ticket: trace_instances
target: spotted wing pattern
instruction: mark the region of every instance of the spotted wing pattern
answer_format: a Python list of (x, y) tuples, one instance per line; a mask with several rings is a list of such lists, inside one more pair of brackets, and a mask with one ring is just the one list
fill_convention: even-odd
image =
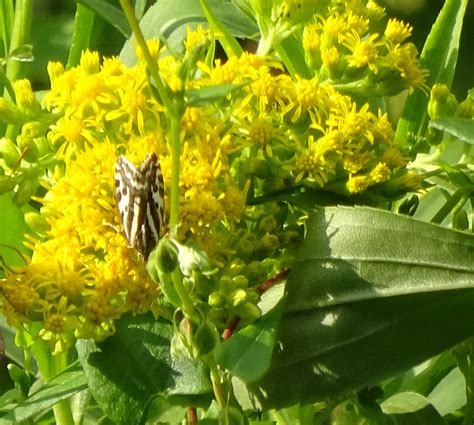
[(160, 165), (156, 153), (150, 153), (137, 168), (123, 156), (118, 157), (115, 166), (115, 175), (116, 197), (123, 227), (123, 231), (131, 247), (135, 248), (145, 261), (158, 242), (163, 225), (164, 203), (164, 184)]

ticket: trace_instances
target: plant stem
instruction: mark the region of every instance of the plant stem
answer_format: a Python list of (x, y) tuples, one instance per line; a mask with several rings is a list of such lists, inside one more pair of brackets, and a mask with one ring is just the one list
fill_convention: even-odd
[[(74, 422), (71, 409), (70, 400), (69, 398), (56, 403), (53, 407), (53, 410), (56, 422), (56, 424), (61, 425), (74, 425)], [(51, 356), (51, 368), (53, 377), (57, 376), (60, 373), (67, 367), (67, 352)]]
[(178, 120), (172, 119), (171, 124), (171, 145), (172, 167), (171, 179), (170, 196), (170, 230), (172, 238), (176, 238), (179, 222), (179, 187), (180, 165), (180, 123)]
[(121, 6), (126, 16), (128, 22), (136, 39), (137, 44), (141, 49), (147, 66), (159, 95), (161, 101), (168, 111), (170, 116), (173, 117), (176, 113), (176, 108), (171, 99), (159, 74), (157, 63), (153, 59), (149, 50), (147, 44), (139, 26), (139, 23), (134, 13), (132, 6), (128, 0), (120, 0)]
[(183, 284), (182, 277), (179, 268), (178, 268), (173, 271), (171, 275), (172, 277), (173, 285), (182, 303), (183, 310), (186, 312), (188, 317), (194, 318), (198, 317), (193, 303), (186, 290)]

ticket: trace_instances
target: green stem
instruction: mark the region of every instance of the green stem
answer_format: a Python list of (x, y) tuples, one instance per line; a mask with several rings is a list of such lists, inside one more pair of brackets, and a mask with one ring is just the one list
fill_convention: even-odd
[[(70, 400), (69, 398), (56, 403), (53, 407), (53, 410), (56, 422), (57, 425), (74, 425), (74, 422), (71, 409)], [(54, 376), (56, 376), (64, 370), (67, 366), (67, 352), (56, 355), (51, 356), (51, 368)]]
[(225, 406), (227, 404), (222, 392), (222, 388), (220, 384), (220, 375), (218, 371), (217, 367), (214, 361), (208, 361), (205, 363), (207, 363), (210, 369), (211, 373), (211, 379), (214, 393), (216, 400), (221, 408)]
[(180, 166), (180, 121), (172, 118), (171, 125), (171, 145), (172, 167), (170, 195), (170, 230), (172, 238), (176, 238), (179, 224), (179, 188)]
[(139, 23), (135, 15), (133, 8), (128, 0), (120, 0), (121, 6), (126, 16), (128, 22), (136, 39), (137, 44), (141, 49), (147, 66), (159, 95), (160, 99), (164, 106), (168, 111), (170, 116), (172, 117), (176, 115), (176, 107), (171, 99), (159, 74), (157, 63), (153, 59), (149, 50), (147, 44), (139, 26)]
[[(29, 43), (32, 13), (32, 0), (17, 0), (15, 10), (15, 15), (12, 33), (12, 39), (10, 45), (9, 54), (17, 48)], [(8, 59), (6, 75), (10, 81), (14, 81), (21, 77), (21, 71), (25, 64), (13, 59)]]
[(171, 274), (174, 287), (181, 301), (184, 312), (187, 313), (187, 316), (193, 318), (198, 318), (197, 313), (194, 307), (194, 305), (185, 288), (183, 284), (182, 276), (178, 267)]

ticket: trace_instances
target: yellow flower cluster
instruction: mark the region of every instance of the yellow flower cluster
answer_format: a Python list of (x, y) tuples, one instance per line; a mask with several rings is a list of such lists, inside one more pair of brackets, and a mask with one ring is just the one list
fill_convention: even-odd
[[(401, 88), (418, 86), (424, 81), (410, 45), (401, 44), (412, 29), (397, 21), (390, 21), (383, 36), (371, 33), (372, 21), (383, 18), (383, 11), (371, 1), (368, 8), (355, 7), (362, 2), (353, 1), (350, 8), (338, 8), (335, 0), (330, 13), (305, 29), (303, 43), (312, 62), (322, 64), (321, 72), (314, 78), (290, 77), (281, 64), (258, 55), (247, 53), (208, 65), (198, 61), (191, 79), (182, 81), (180, 60), (170, 55), (160, 58), (160, 43), (149, 41), (152, 56), (158, 61), (161, 74), (171, 90), (210, 88), (225, 84), (236, 84), (234, 92), (204, 106), (185, 108), (180, 127), (180, 217), (179, 238), (195, 238), (222, 268), (223, 275), (251, 283), (240, 288), (239, 298), (255, 318), (255, 286), (272, 273), (272, 263), (263, 269), (259, 262), (275, 256), (300, 237), (298, 231), (288, 231), (284, 219), (271, 226), (261, 224), (270, 211), (246, 206), (247, 194), (272, 196), (275, 191), (305, 185), (352, 195), (389, 182), (396, 172), (398, 181), (404, 181), (406, 160), (393, 142), (393, 131), (385, 114), (370, 112), (368, 104), (358, 105), (327, 77), (343, 76), (346, 71), (364, 71), (381, 78), (385, 69), (397, 70)], [(171, 152), (164, 108), (153, 95), (140, 51), (136, 66), (127, 68), (116, 58), (100, 59), (97, 53), (85, 51), (78, 66), (67, 70), (59, 63), (48, 64), (51, 88), (45, 95), (42, 106), (36, 102), (28, 81), (19, 81), (14, 86), (18, 100), (18, 111), (11, 109), (12, 117), (20, 111), (35, 118), (24, 125), (16, 141), (19, 148), (22, 142), (40, 161), (35, 175), (42, 175), (41, 183), (46, 193), (34, 199), (42, 204), (41, 212), (30, 215), (29, 223), (36, 233), (27, 240), (33, 253), (27, 266), (7, 276), (1, 284), (5, 312), (11, 322), (17, 324), (29, 320), (43, 322), (42, 337), (54, 343), (57, 350), (72, 336), (103, 338), (113, 332), (113, 321), (125, 312), (159, 311), (160, 293), (120, 230), (121, 224), (114, 193), (114, 165), (118, 155), (126, 155), (136, 166), (152, 151), (159, 156), (165, 183), (165, 212), (168, 204), (171, 175)], [(202, 290), (202, 300), (213, 294), (214, 310), (223, 327), (234, 302), (234, 288), (226, 288), (222, 303), (216, 301), (221, 283), (206, 292)], [(201, 49), (208, 34), (199, 29), (189, 34), (185, 44), (187, 49)], [(235, 260), (242, 262), (238, 272), (225, 266)], [(19, 159), (13, 142), (5, 141), (13, 146), (12, 163)], [(238, 224), (244, 216), (254, 218), (251, 224)], [(243, 289), (250, 294), (247, 300), (240, 295)]]
[(426, 72), (420, 68), (416, 47), (411, 43), (406, 43), (406, 39), (411, 35), (412, 30), (411, 26), (396, 19), (390, 19), (384, 23), (385, 14), (384, 9), (372, 1), (344, 1), (332, 0), (331, 7), (317, 15), (314, 23), (307, 24), (304, 30), (302, 42), (308, 64), (321, 79), (330, 79), (333, 83), (339, 83), (341, 90), (355, 92), (369, 88), (383, 95), (391, 95), (407, 87), (410, 91), (425, 84)]

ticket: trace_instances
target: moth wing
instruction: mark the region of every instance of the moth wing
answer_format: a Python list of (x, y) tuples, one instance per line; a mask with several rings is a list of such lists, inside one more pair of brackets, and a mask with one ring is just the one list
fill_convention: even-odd
[(131, 244), (133, 238), (132, 231), (135, 206), (136, 188), (139, 183), (139, 174), (134, 165), (123, 156), (119, 156), (115, 165), (115, 192), (118, 208), (120, 214), (124, 232), (127, 239)]

